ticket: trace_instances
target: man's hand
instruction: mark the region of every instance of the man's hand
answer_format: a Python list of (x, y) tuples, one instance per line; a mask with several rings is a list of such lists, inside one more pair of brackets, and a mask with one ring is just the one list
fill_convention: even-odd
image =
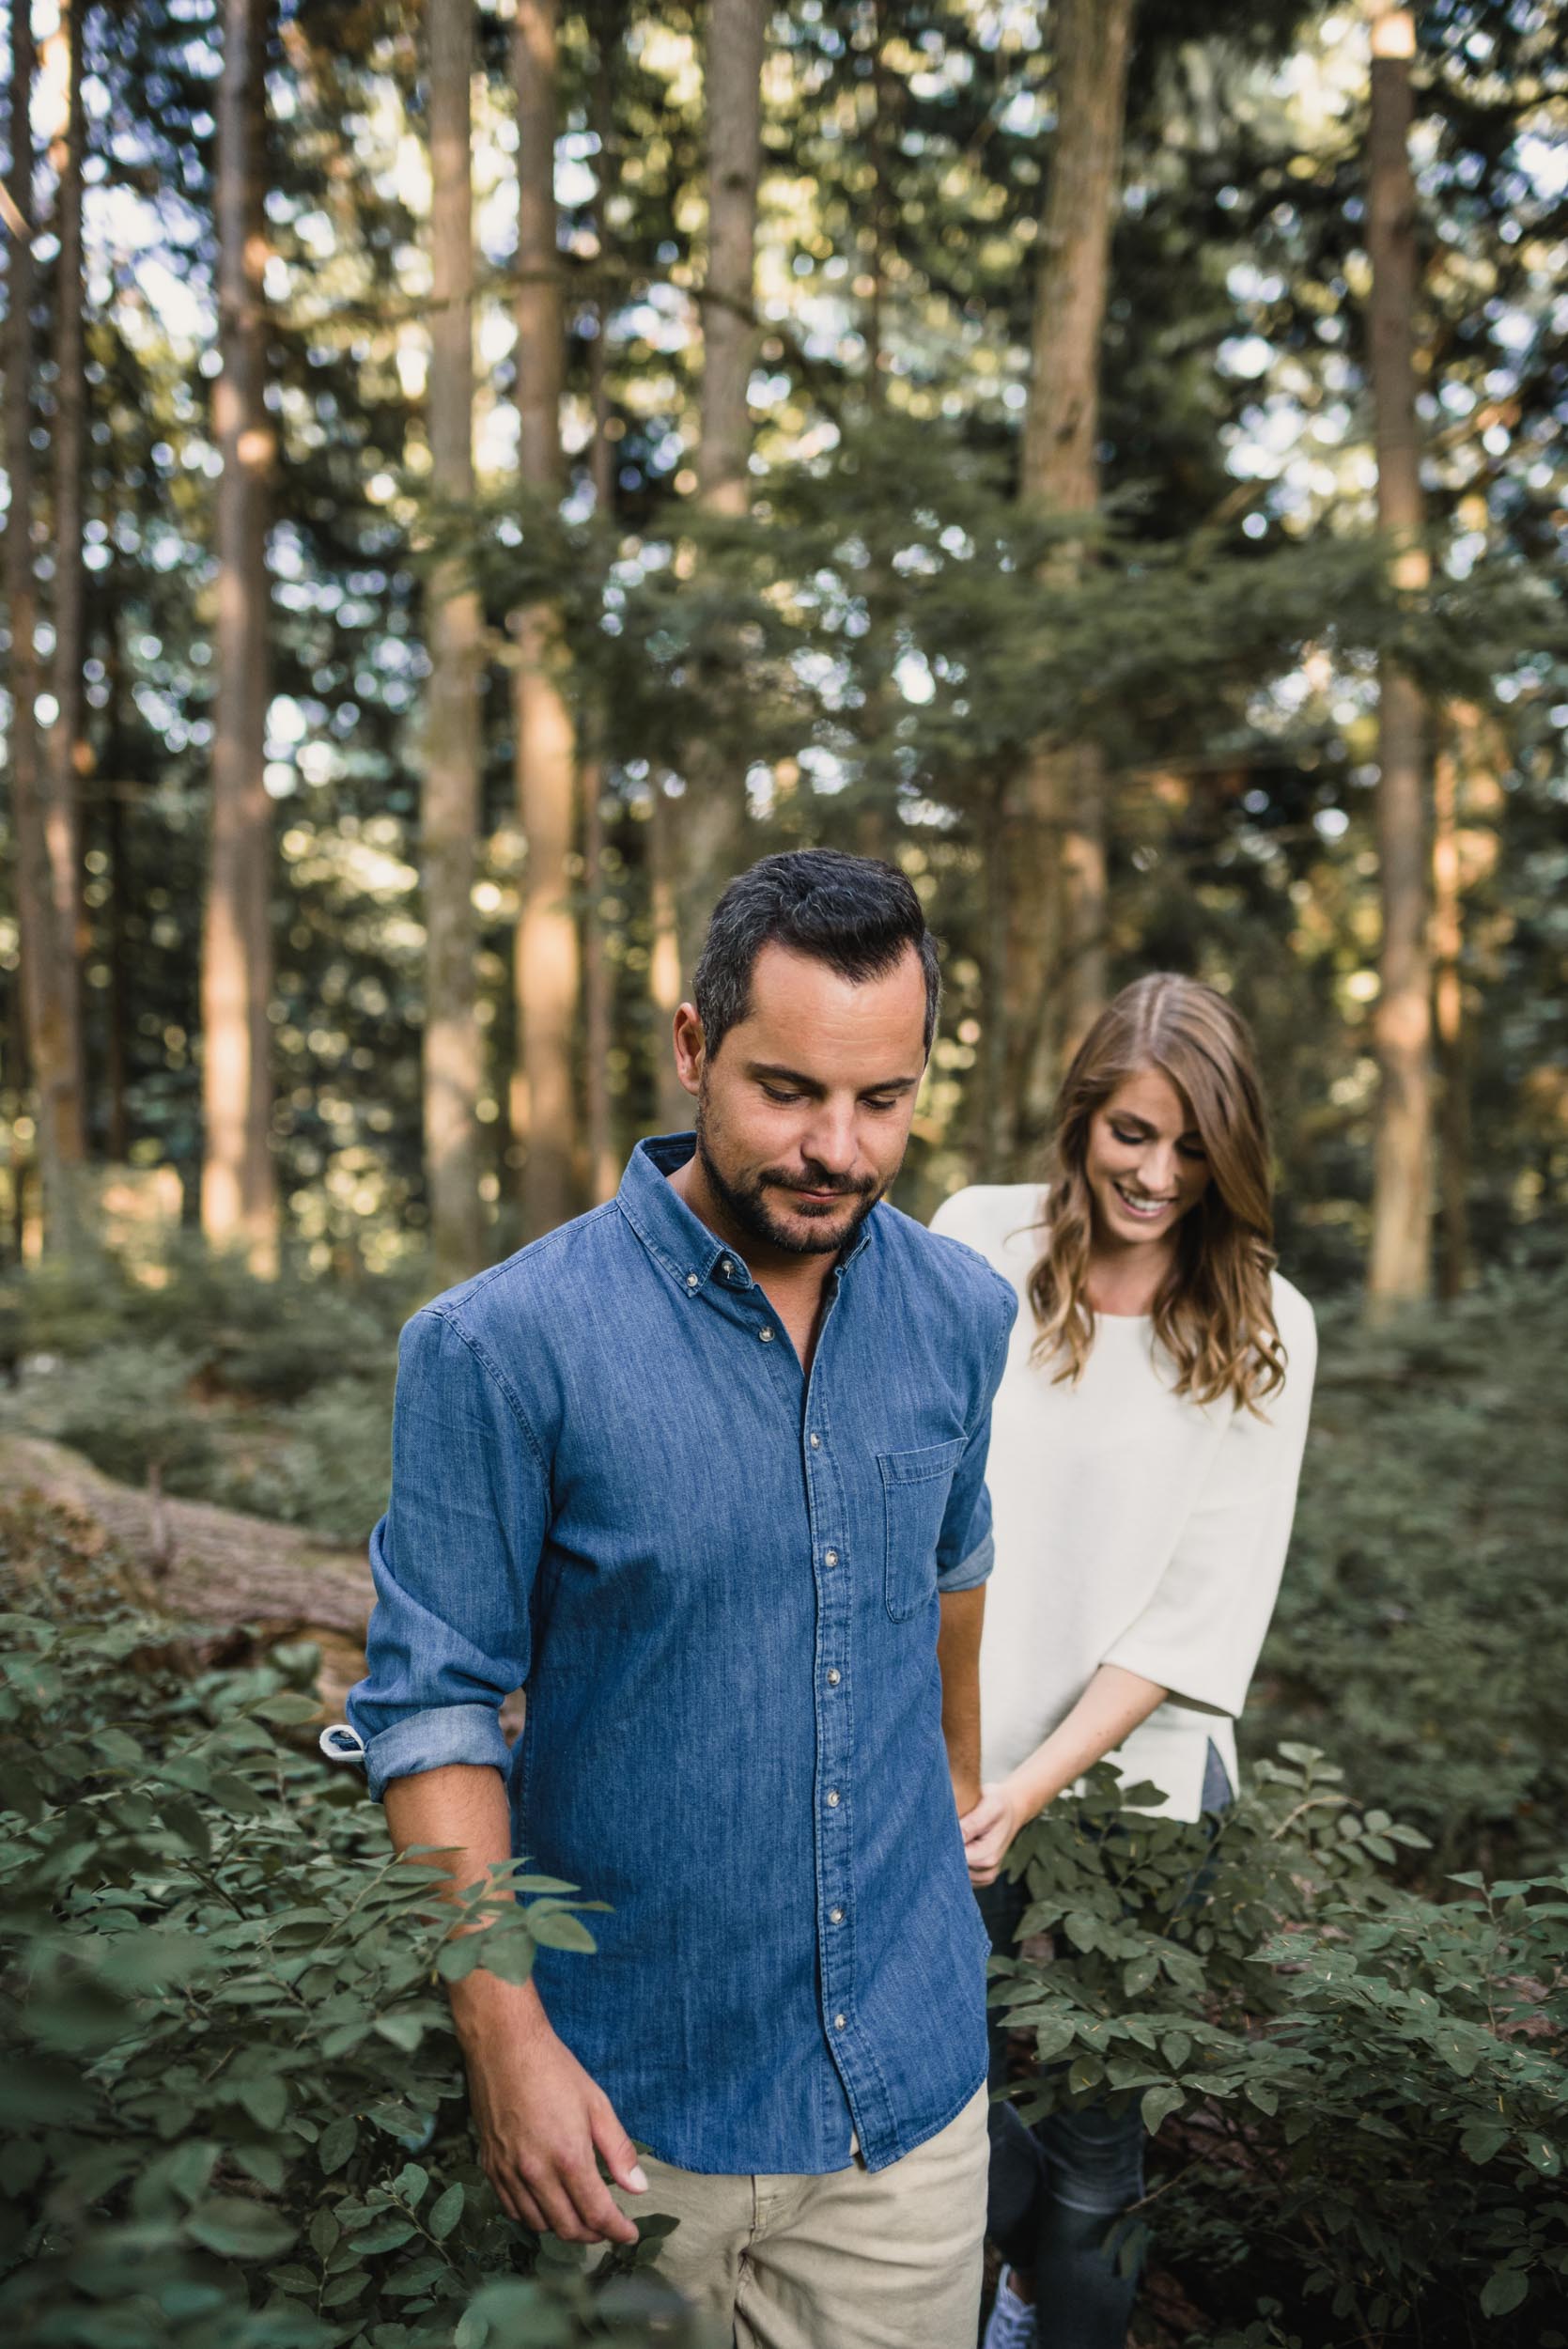
[(978, 1801), (959, 1819), (971, 1884), (980, 1889), (996, 1881), (1006, 1853), (1024, 1822), (1025, 1811), (1010, 1780), (984, 1785)]
[(598, 2173), (595, 2154), (600, 2155), (616, 2185), (633, 2195), (647, 2191), (647, 2179), (608, 2098), (554, 2031), (532, 1985), (513, 1985), (478, 1972), (451, 1986), (454, 2015), (466, 2061), (482, 2165), (508, 2216), (568, 2242), (634, 2244), (639, 2231), (614, 2201)]

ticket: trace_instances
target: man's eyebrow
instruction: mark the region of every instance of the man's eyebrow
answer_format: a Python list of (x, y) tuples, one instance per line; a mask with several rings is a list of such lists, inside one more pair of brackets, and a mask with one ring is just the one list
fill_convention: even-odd
[[(748, 1075), (757, 1079), (765, 1078), (786, 1083), (800, 1091), (820, 1095), (826, 1090), (819, 1081), (803, 1073), (780, 1065), (753, 1062), (748, 1065)], [(918, 1089), (920, 1077), (902, 1075), (863, 1085), (859, 1091), (867, 1094), (897, 1094)]]

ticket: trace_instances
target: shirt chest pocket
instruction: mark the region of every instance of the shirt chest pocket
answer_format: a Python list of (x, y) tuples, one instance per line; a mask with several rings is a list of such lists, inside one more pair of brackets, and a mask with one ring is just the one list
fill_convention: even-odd
[(952, 1482), (965, 1448), (963, 1438), (934, 1445), (877, 1455), (882, 1482), (885, 1522), (885, 1591), (888, 1612), (894, 1622), (908, 1621), (925, 1607), (937, 1588), (937, 1553)]

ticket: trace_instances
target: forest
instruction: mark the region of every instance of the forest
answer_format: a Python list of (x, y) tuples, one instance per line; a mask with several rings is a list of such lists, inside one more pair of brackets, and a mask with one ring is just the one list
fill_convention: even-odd
[[(1285, 1592), (1242, 1732), (1249, 1773), (1203, 1914), (1183, 1911), (1186, 1850), (1154, 1828), (1109, 1909), (1052, 1817), (1030, 1832), (1030, 1878), (1056, 1938), (1017, 2006), (1062, 2093), (1140, 2096), (1153, 2142), (1141, 2349), (1568, 2344), (1568, 1703), (1564, 1703), (1568, 1189), (1568, 13), (1554, 0), (10, 0), (5, 21), (0, 849), (0, 2313), (32, 2341), (100, 2349), (396, 2349), (700, 2339), (634, 2261), (593, 2284), (502, 2218), (475, 2166), (438, 1977), (441, 1923), (360, 1797), (314, 1754), (363, 1643), (365, 1538), (384, 1502), (396, 1330), (421, 1301), (613, 1193), (635, 1139), (689, 1126), (668, 1034), (724, 879), (770, 849), (823, 844), (896, 862), (941, 941), (945, 1005), (896, 1200), (921, 1219), (961, 1184), (1032, 1174), (1066, 1059), (1112, 990), (1152, 968), (1210, 980), (1255, 1027), (1273, 1117), (1281, 1265), (1318, 1309), (1323, 1365)], [(518, 1910), (515, 1950), (593, 1945), (574, 1898), (543, 1890)]]

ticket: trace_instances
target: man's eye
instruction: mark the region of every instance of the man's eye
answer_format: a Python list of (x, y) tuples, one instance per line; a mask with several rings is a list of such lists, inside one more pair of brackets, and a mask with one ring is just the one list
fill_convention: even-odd
[(802, 1097), (800, 1093), (780, 1089), (765, 1083), (761, 1088), (768, 1099), (781, 1104), (787, 1104), (799, 1101)]
[(875, 1112), (887, 1112), (896, 1107), (900, 1096), (889, 1097), (866, 1097), (864, 1105)]

